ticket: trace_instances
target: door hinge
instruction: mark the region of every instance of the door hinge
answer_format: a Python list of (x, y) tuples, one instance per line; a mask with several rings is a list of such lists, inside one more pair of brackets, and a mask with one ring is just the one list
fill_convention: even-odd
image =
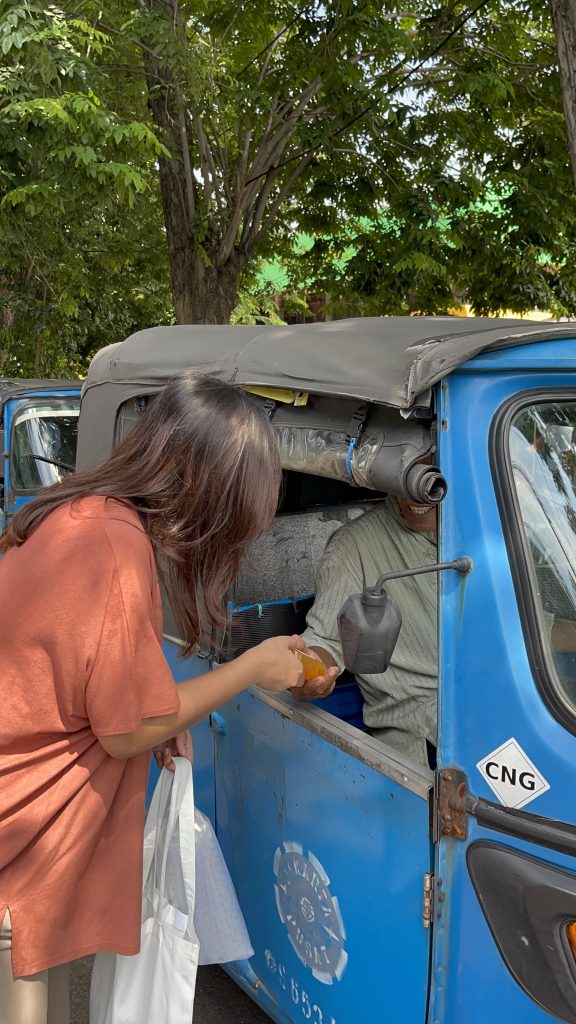
[(434, 909), (434, 874), (430, 873), (425, 873), (423, 879), (423, 904), (422, 921), (424, 929), (430, 928), (433, 919)]
[(463, 840), (467, 839), (467, 777), (462, 771), (449, 767), (441, 770), (437, 776), (435, 827), (435, 841), (441, 838), (452, 838)]

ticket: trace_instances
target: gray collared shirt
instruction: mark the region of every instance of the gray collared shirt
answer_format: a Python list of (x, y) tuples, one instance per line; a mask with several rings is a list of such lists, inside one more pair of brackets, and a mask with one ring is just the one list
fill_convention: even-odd
[[(426, 740), (436, 743), (437, 691), (437, 581), (435, 573), (389, 581), (387, 585), (389, 594), (399, 606), (402, 616), (402, 629), (387, 672), (356, 677), (364, 699), (364, 722), (371, 733), (419, 763), (427, 765)], [(315, 602), (308, 614), (304, 639), (307, 644), (322, 647), (330, 653), (342, 671), (344, 666), (337, 626), (337, 614), (350, 594), (360, 592), (365, 584), (373, 585), (382, 573), (435, 562), (437, 558), (436, 545), (431, 535), (410, 530), (402, 519), (395, 499), (389, 497), (380, 505), (334, 533), (327, 544), (317, 575)]]

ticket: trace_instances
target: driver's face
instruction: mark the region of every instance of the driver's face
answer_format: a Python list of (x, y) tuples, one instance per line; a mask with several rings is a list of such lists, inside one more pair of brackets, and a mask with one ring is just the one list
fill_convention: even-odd
[(417, 532), (436, 533), (437, 525), (437, 509), (435, 505), (420, 504), (403, 497), (397, 496), (396, 500), (403, 518), (408, 528)]

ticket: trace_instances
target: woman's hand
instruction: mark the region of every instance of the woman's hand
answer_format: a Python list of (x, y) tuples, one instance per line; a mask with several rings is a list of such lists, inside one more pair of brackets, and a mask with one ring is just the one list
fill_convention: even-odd
[(157, 765), (160, 770), (164, 767), (171, 771), (175, 771), (174, 756), (181, 756), (186, 758), (193, 764), (193, 746), (190, 732), (187, 730), (168, 740), (161, 746), (153, 748), (153, 755)]
[(272, 692), (279, 692), (296, 687), (302, 686), (304, 681), (304, 671), (302, 663), (293, 652), (297, 650), (305, 651), (305, 643), (298, 634), (288, 637), (273, 637), (264, 641), (240, 657), (251, 662), (254, 683), (266, 690)]

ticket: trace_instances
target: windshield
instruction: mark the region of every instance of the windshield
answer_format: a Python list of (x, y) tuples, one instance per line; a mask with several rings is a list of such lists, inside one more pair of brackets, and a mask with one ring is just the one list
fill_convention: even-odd
[(30, 406), (15, 415), (12, 431), (11, 482), (15, 490), (35, 490), (57, 482), (74, 469), (76, 456), (77, 429), (80, 400), (67, 396), (64, 402), (48, 401)]
[(509, 446), (514, 479), (531, 562), (531, 577), (541, 634), (555, 669), (555, 684), (576, 711), (576, 402), (547, 402), (523, 408), (513, 419), (509, 437)]

